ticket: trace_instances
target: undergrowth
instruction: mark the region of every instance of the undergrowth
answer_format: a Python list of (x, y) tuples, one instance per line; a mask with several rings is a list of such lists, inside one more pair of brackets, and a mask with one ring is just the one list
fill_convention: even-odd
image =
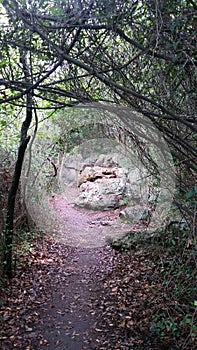
[[(42, 238), (43, 233), (38, 231), (36, 232), (31, 232), (23, 230), (19, 230), (14, 234), (13, 247), (13, 271), (14, 273), (17, 264), (24, 260), (27, 256), (31, 254), (34, 248), (35, 240), (40, 238), (41, 236)], [(3, 233), (1, 237), (0, 256), (1, 261), (0, 268), (0, 285), (3, 289), (4, 283), (6, 281), (3, 275), (3, 267), (4, 263), (3, 261), (4, 249), (4, 244)]]
[(154, 309), (151, 317), (148, 321), (150, 326), (149, 329), (153, 336), (158, 337), (165, 347), (169, 343), (172, 349), (196, 349), (197, 341), (197, 250), (196, 252), (197, 241), (195, 233), (188, 229), (179, 229), (179, 227), (171, 225), (168, 228), (159, 230), (150, 235), (144, 232), (138, 233), (131, 231), (119, 237), (110, 239), (111, 246), (122, 253), (126, 253), (138, 250), (142, 250), (145, 255), (148, 262), (152, 267), (152, 271), (149, 282), (153, 300), (149, 306)]
[(13, 250), (13, 261), (15, 266), (24, 259), (30, 254), (31, 254), (34, 248), (35, 244), (35, 240), (40, 238), (43, 234), (43, 233), (39, 231), (35, 232), (23, 231), (21, 231), (14, 235)]

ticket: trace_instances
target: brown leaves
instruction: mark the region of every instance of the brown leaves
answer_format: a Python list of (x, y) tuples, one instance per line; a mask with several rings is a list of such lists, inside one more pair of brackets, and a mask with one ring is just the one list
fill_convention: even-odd
[[(94, 249), (78, 249), (55, 242), (52, 238), (46, 237), (42, 240), (35, 242), (34, 249), (29, 257), (26, 256), (16, 269), (16, 274), (12, 281), (8, 283), (4, 292), (3, 304), (0, 310), (0, 319), (2, 320), (0, 328), (0, 346), (3, 350), (18, 349), (28, 350), (53, 348), (62, 349), (69, 344), (72, 349), (73, 344), (84, 350), (139, 350), (146, 349), (155, 350), (172, 348), (171, 338), (164, 339), (162, 345), (150, 330), (153, 319), (160, 309), (168, 315), (169, 309), (166, 304), (163, 292), (163, 286), (160, 280), (152, 279), (155, 262), (150, 261), (147, 254), (143, 249), (122, 255), (118, 253), (114, 254), (109, 247)], [(167, 325), (162, 327), (171, 327), (170, 319), (166, 319)], [(176, 323), (182, 320), (177, 315)]]
[(141, 350), (144, 346), (141, 344), (151, 343), (149, 328), (152, 312), (147, 306), (150, 302), (151, 296), (149, 281), (149, 275), (146, 271), (150, 271), (150, 262), (146, 260), (143, 250), (135, 253), (122, 255), (116, 253), (114, 260), (114, 266), (111, 274), (106, 277), (100, 290), (101, 294), (99, 302), (98, 321), (95, 330), (99, 329), (100, 337), (96, 336), (100, 346), (95, 348), (99, 350), (101, 344), (106, 346), (100, 349), (137, 349)]
[(5, 285), (3, 297), (4, 303), (0, 310), (0, 316), (2, 320), (0, 328), (0, 347), (3, 349), (33, 349), (32, 342), (34, 339), (39, 338), (41, 343), (45, 342), (41, 335), (34, 331), (34, 327), (31, 326), (40, 323), (40, 313), (36, 310), (42, 307), (47, 298), (46, 291), (49, 282), (46, 277), (49, 271), (49, 266), (60, 263), (60, 260), (57, 256), (57, 254), (49, 256), (48, 251), (51, 244), (51, 239), (45, 239), (45, 245), (43, 245), (43, 241), (35, 242), (35, 246), (33, 252), (28, 256), (22, 256), (21, 262), (17, 265), (14, 278)]

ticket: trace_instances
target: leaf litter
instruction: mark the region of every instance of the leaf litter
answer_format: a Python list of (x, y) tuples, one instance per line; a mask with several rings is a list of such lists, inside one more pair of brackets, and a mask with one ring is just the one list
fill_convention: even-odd
[(0, 330), (0, 346), (2, 350), (21, 349), (27, 350), (40, 349), (101, 349), (120, 350), (133, 349), (162, 349), (151, 335), (149, 320), (154, 311), (154, 307), (150, 308), (150, 303), (154, 306), (154, 295), (150, 289), (150, 280), (152, 267), (142, 251), (122, 255), (114, 251), (108, 246), (92, 249), (70, 247), (55, 241), (53, 237), (45, 236), (41, 239), (35, 241), (33, 252), (17, 265), (14, 278), (6, 283), (2, 296), (2, 306), (0, 310), (0, 315), (2, 322)]

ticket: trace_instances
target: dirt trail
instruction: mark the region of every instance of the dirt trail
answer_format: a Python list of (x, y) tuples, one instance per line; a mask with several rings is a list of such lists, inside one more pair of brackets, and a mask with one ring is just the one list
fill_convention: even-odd
[(59, 271), (51, 271), (50, 290), (47, 300), (41, 310), (41, 321), (37, 331), (44, 337), (46, 342), (40, 343), (38, 349), (61, 350), (65, 350), (96, 349), (96, 325), (98, 321), (95, 308), (95, 303), (100, 293), (102, 274), (106, 274), (112, 268), (113, 262), (113, 254), (111, 248), (106, 246), (106, 237), (124, 232), (128, 230), (130, 226), (122, 223), (118, 220), (120, 209), (103, 211), (94, 211), (78, 208), (74, 205), (74, 201), (79, 193), (79, 188), (73, 187), (61, 194), (56, 194), (50, 199), (59, 222), (59, 228), (54, 237), (57, 243), (55, 244), (56, 254), (65, 255), (62, 260), (62, 264)]
[(102, 276), (107, 274), (112, 268), (113, 262), (113, 254), (111, 248), (106, 245), (106, 237), (128, 230), (129, 226), (118, 221), (120, 209), (103, 211), (94, 211), (78, 208), (74, 205), (74, 201), (79, 193), (79, 188), (73, 187), (61, 194), (55, 194), (50, 200), (59, 223), (58, 231), (53, 234), (54, 241), (48, 253), (50, 259), (51, 255), (58, 256), (61, 260), (60, 265), (51, 266), (47, 266), (45, 285), (44, 289), (47, 296), (38, 311), (40, 319), (37, 325), (32, 327), (37, 335), (37, 340), (32, 339), (33, 349), (66, 350), (97, 349), (96, 344), (96, 339), (97, 335), (95, 330), (97, 326), (98, 318), (97, 313), (95, 308), (96, 300), (99, 299)]
[[(99, 295), (101, 272), (104, 269), (105, 259), (110, 262), (109, 258), (111, 251), (107, 248), (87, 249), (79, 248), (63, 247), (66, 251), (66, 258), (58, 271), (53, 271), (50, 282), (51, 288), (49, 292), (47, 300), (40, 310), (41, 320), (37, 329), (37, 333), (42, 335), (43, 343), (34, 343), (35, 348), (39, 349), (60, 350), (65, 350), (96, 349), (96, 325), (98, 320), (96, 314), (94, 305)], [(111, 269), (108, 263), (108, 269)]]
[(79, 193), (79, 189), (75, 187), (70, 187), (67, 191), (58, 195), (54, 195), (51, 201), (59, 221), (59, 227), (58, 232), (56, 232), (54, 236), (61, 241), (67, 244), (77, 247), (91, 248), (100, 247), (106, 244), (106, 238), (112, 235), (117, 235), (125, 232), (131, 229), (131, 225), (122, 222), (118, 219), (121, 208), (103, 211), (96, 211), (79, 208), (75, 206), (74, 201)]

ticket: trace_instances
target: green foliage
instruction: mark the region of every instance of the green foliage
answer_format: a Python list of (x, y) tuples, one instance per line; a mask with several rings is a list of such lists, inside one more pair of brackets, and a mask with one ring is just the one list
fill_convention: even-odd
[[(88, 5), (83, 1), (79, 3), (74, 1), (65, 2), (59, 1), (49, 3), (39, 0), (27, 4), (19, 0), (19, 9), (36, 14), (37, 11), (39, 16), (34, 19), (35, 23), (39, 28), (39, 32), (29, 31), (21, 16), (19, 11), (13, 15), (10, 6), (5, 4), (4, 11), (8, 13), (10, 24), (8, 29), (1, 21), (2, 47), (0, 73), (5, 79), (11, 75), (11, 83), (7, 89), (8, 95), (17, 93), (22, 90), (15, 82), (20, 82), (21, 71), (20, 60), (20, 54), (21, 46), (27, 50), (34, 80), (47, 68), (51, 67), (59, 55), (56, 47), (66, 49), (66, 44), (74, 39), (76, 27), (85, 20), (89, 23), (90, 29), (81, 30), (73, 49), (73, 57), (80, 58), (81, 62), (87, 63), (94, 71), (95, 67), (99, 72), (104, 71), (107, 78), (113, 78), (116, 82), (152, 98), (156, 101), (161, 102), (167, 107), (173, 106), (179, 113), (180, 101), (185, 113), (193, 107), (193, 96), (189, 95), (191, 91), (195, 91), (195, 79), (193, 75), (195, 63), (195, 27), (192, 14), (193, 6), (184, 1), (177, 3), (177, 1), (166, 2), (165, 7), (161, 1), (157, 5), (151, 1), (134, 2), (124, 1), (111, 2), (101, 1), (97, 2), (87, 14), (88, 18), (83, 18), (83, 11)], [(40, 97), (51, 105), (55, 103), (57, 96), (60, 103), (65, 101), (66, 96), (62, 91), (68, 92), (68, 103), (71, 97), (87, 100), (109, 98), (115, 93), (93, 76), (84, 75), (83, 69), (76, 64), (69, 65), (63, 64), (53, 76), (49, 77), (42, 88), (44, 92)], [(54, 25), (61, 21), (66, 11), (69, 25), (64, 29)], [(114, 30), (104, 30), (101, 25), (114, 25)], [(101, 26), (96, 32), (90, 28), (95, 25)], [(117, 31), (116, 27), (124, 31), (124, 36)], [(188, 96), (192, 103), (188, 106)], [(14, 10), (15, 4), (11, 2)], [(78, 18), (80, 11), (82, 17)], [(141, 48), (142, 54), (138, 55)], [(133, 39), (137, 44), (133, 44)]]
[(19, 111), (16, 109), (11, 105), (0, 105), (0, 150), (1, 158), (8, 158), (11, 156), (15, 156), (17, 151), (20, 134), (20, 119), (18, 116)]
[[(57, 161), (59, 156), (61, 153), (61, 141), (59, 144), (60, 134), (60, 128), (51, 121), (49, 120), (39, 124), (36, 140), (33, 144), (31, 154), (31, 158), (29, 158), (29, 154), (27, 154), (25, 164), (25, 168), (24, 172), (26, 173), (29, 166), (29, 160), (31, 163), (31, 171), (28, 177), (28, 190), (30, 191), (29, 195), (32, 195), (34, 199), (36, 195), (39, 197), (40, 195), (44, 194), (51, 185), (50, 184), (53, 180), (55, 169), (54, 171), (53, 163), (58, 167)], [(37, 193), (36, 193), (35, 189), (37, 188)]]
[(66, 134), (65, 140), (67, 152), (70, 152), (75, 146), (79, 145), (83, 142), (96, 138), (97, 140), (99, 137), (103, 137), (103, 135), (102, 131), (99, 130), (98, 125), (92, 123), (90, 124), (79, 126), (74, 129), (68, 130)]
[(191, 336), (194, 340), (194, 343), (197, 339), (197, 326), (194, 322), (192, 317), (191, 314), (187, 314), (183, 317), (170, 317), (169, 312), (165, 311), (160, 314), (153, 317), (153, 321), (150, 330), (154, 333), (160, 338), (164, 339), (169, 337), (174, 337), (178, 339), (182, 333), (188, 332), (189, 331), (191, 335)]
[(191, 198), (196, 197), (197, 193), (197, 185), (195, 186), (188, 191), (185, 196), (186, 200), (190, 200)]
[(160, 315), (156, 315), (153, 317), (153, 321), (150, 330), (158, 335), (159, 337), (164, 338), (169, 334), (167, 333), (172, 333), (173, 336), (179, 337), (180, 335), (180, 328), (182, 325), (183, 324), (182, 321), (179, 321), (179, 322), (174, 318), (169, 318), (169, 316), (167, 312), (162, 312), (162, 314)]

